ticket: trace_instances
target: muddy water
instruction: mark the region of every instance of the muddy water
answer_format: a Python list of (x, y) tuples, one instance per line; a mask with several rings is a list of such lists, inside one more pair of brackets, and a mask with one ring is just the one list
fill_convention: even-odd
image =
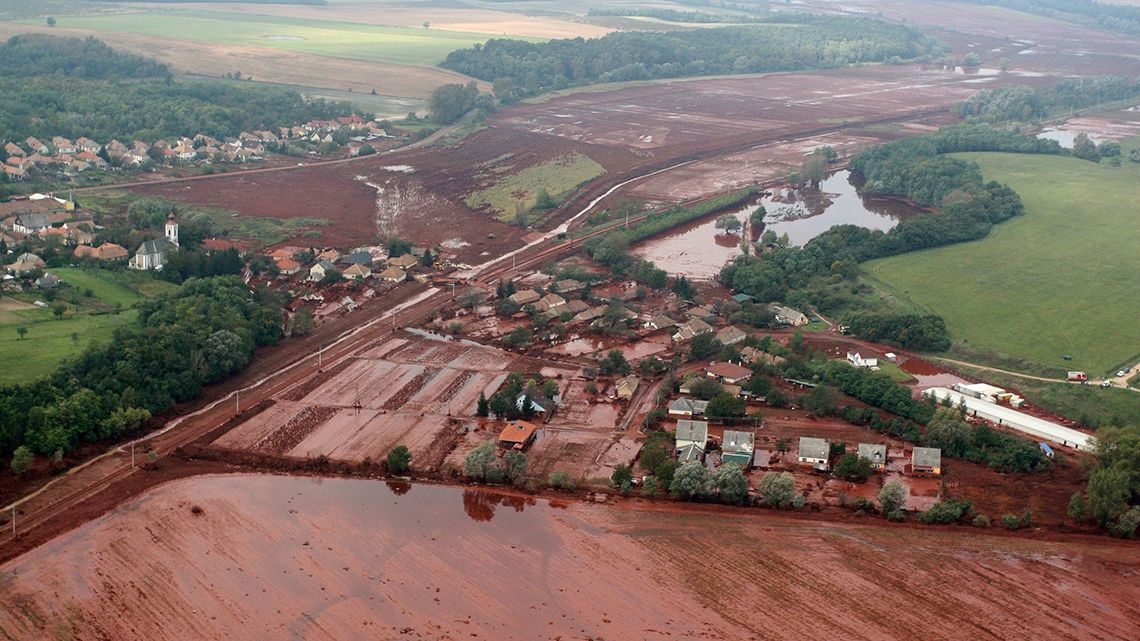
[[(763, 205), (768, 212), (763, 230), (771, 229), (778, 235), (788, 234), (791, 244), (800, 246), (832, 227), (841, 224), (851, 224), (884, 231), (893, 228), (899, 221), (919, 213), (916, 209), (898, 201), (866, 197), (859, 194), (849, 171), (840, 171), (823, 180), (820, 190), (777, 189), (770, 197), (762, 198), (736, 210), (727, 212), (744, 222), (756, 207)], [(713, 279), (724, 264), (741, 253), (739, 234), (726, 234), (714, 227), (718, 215), (683, 226), (668, 234), (645, 242), (635, 249), (635, 254), (644, 259), (651, 260), (671, 274), (683, 273), (691, 278)], [(756, 229), (751, 234), (757, 238), (762, 230)]]

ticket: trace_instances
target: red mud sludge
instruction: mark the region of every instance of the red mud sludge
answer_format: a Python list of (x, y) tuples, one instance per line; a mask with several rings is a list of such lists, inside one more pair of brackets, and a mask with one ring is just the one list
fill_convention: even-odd
[(843, 524), (787, 518), (775, 512), (657, 504), (618, 506), (566, 504), (492, 491), (354, 480), (242, 475), (201, 477), (170, 483), (0, 567), (0, 637), (17, 640), (55, 638), (181, 640), (372, 639), (801, 639), (809, 626), (815, 639), (1128, 639), (1140, 613), (1140, 586), (1129, 578), (1140, 571), (1140, 548), (1131, 543), (1089, 537), (1060, 543), (994, 535), (971, 529), (921, 529), (887, 526), (876, 520)]

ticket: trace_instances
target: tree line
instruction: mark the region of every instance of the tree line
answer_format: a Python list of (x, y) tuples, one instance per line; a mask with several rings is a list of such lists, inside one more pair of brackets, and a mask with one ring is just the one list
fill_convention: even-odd
[(1115, 76), (1096, 76), (1062, 80), (1050, 87), (1038, 89), (1022, 85), (983, 90), (955, 107), (955, 114), (970, 120), (992, 123), (1036, 121), (1062, 111), (1067, 111), (1114, 101), (1129, 99), (1140, 94), (1140, 79), (1131, 79)]
[(753, 73), (828, 68), (857, 63), (921, 58), (941, 51), (943, 46), (912, 28), (871, 19), (779, 13), (765, 19), (765, 24), (668, 32), (616, 32), (597, 39), (574, 38), (535, 43), (510, 39), (493, 39), (483, 44), (451, 52), (440, 66), (495, 84), (497, 98), (511, 99), (569, 87), (597, 83), (704, 75)]
[(623, 8), (621, 9), (589, 9), (588, 16), (615, 17), (649, 17), (669, 22), (682, 23), (709, 24), (724, 24), (733, 23), (738, 24), (761, 23), (769, 18), (753, 15), (729, 14), (716, 14), (698, 11), (683, 11), (660, 8)]
[(204, 385), (224, 379), (246, 367), (256, 347), (276, 343), (282, 336), (282, 296), (265, 288), (251, 292), (239, 277), (219, 277), (187, 280), (176, 292), (140, 304), (137, 322), (117, 329), (109, 343), (91, 347), (46, 379), (0, 388), (0, 452), (9, 457), (22, 446), (28, 454), (60, 456), (81, 444), (110, 440), (138, 427), (147, 417), (169, 410), (174, 404), (196, 398)]
[(994, 5), (1009, 8), (1027, 13), (1052, 17), (1067, 21), (1074, 19), (1082, 23), (1108, 30), (1140, 37), (1140, 7), (1100, 2), (1093, 0), (950, 0), (962, 3)]
[[(0, 95), (4, 95), (4, 109), (0, 111), (0, 129), (9, 140), (21, 140), (29, 135), (49, 140), (54, 136), (75, 137), (86, 136), (104, 143), (115, 138), (147, 141), (201, 133), (219, 138), (236, 136), (246, 130), (270, 129), (315, 119), (330, 119), (354, 113), (350, 103), (305, 99), (296, 91), (250, 84), (242, 85), (217, 81), (174, 81), (165, 67), (150, 59), (118, 53), (97, 39), (17, 36), (4, 45), (10, 63), (0, 63)], [(11, 64), (23, 66), (17, 77)], [(99, 55), (93, 60), (84, 60), (87, 53)]]

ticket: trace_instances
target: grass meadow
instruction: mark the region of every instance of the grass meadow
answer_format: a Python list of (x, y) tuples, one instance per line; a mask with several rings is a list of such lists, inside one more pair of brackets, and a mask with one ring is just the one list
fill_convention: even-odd
[[(1140, 295), (1140, 164), (1124, 161), (1120, 167), (1061, 157), (990, 153), (957, 154), (980, 165), (985, 178), (1007, 183), (1021, 195), (1026, 207), (1025, 215), (997, 226), (986, 239), (872, 261), (864, 266), (870, 275), (913, 303), (944, 316), (955, 340), (965, 342), (972, 350), (1001, 354), (1057, 368), (1078, 369), (1100, 376), (1140, 357), (1140, 327), (1135, 316)], [(1135, 139), (1125, 144), (1125, 155), (1140, 142)]]
[[(519, 207), (528, 212), (533, 207), (540, 192), (544, 189), (558, 202), (580, 185), (604, 173), (605, 169), (600, 164), (581, 154), (571, 154), (508, 174), (489, 187), (473, 193), (466, 198), (467, 205), (474, 209), (486, 206), (491, 208), (499, 220), (514, 221)], [(501, 165), (491, 170), (497, 173), (505, 169), (504, 173), (514, 168)]]

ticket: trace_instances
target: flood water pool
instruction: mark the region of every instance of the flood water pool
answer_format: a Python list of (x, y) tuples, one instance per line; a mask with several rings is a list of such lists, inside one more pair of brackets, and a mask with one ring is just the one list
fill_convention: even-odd
[(753, 210), (762, 205), (768, 211), (763, 229), (750, 230), (752, 239), (757, 239), (762, 231), (770, 229), (778, 235), (787, 234), (792, 245), (800, 246), (836, 225), (851, 224), (875, 230), (887, 231), (906, 218), (922, 212), (900, 201), (865, 196), (859, 193), (849, 171), (844, 170), (833, 174), (823, 181), (820, 190), (775, 189), (771, 196), (758, 199), (742, 207), (683, 226), (665, 235), (651, 239), (635, 248), (634, 252), (638, 257), (652, 261), (671, 274), (683, 274), (694, 279), (712, 279), (729, 260), (741, 254), (741, 235), (724, 233), (714, 226), (719, 215), (730, 214), (745, 223)]

